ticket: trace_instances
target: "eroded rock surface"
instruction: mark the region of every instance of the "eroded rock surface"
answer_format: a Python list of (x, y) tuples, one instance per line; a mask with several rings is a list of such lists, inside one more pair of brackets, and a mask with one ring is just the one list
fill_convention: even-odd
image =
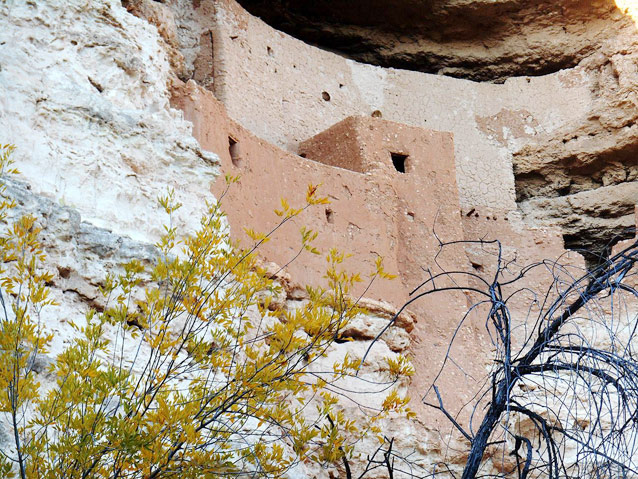
[(205, 207), (203, 199), (212, 199), (210, 188), (218, 173), (216, 154), (202, 150), (191, 134), (191, 125), (183, 120), (181, 112), (170, 107), (170, 86), (174, 77), (167, 45), (155, 26), (130, 14), (115, 0), (92, 1), (90, 7), (83, 1), (50, 1), (44, 2), (0, 2), (0, 143), (13, 143), (17, 147), (14, 157), (22, 177), (35, 191), (78, 210), (88, 222), (140, 240), (153, 242), (161, 232), (165, 218), (157, 204), (157, 197), (173, 187), (186, 211), (175, 218), (186, 228), (195, 228)]
[(634, 206), (638, 200), (638, 70), (638, 42), (635, 35), (626, 34), (606, 43), (601, 52), (588, 58), (581, 66), (591, 80), (591, 95), (594, 100), (589, 115), (576, 118), (551, 134), (540, 135), (513, 155), (513, 161), (518, 205), (530, 222), (541, 225), (554, 224), (563, 227), (566, 247), (591, 250), (590, 260), (596, 262), (596, 255), (605, 256), (611, 246), (620, 240), (635, 236)]

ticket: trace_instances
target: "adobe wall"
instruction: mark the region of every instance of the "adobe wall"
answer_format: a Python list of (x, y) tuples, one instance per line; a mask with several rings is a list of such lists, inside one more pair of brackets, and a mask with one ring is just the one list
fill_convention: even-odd
[[(267, 233), (280, 219), (274, 212), (283, 196), (293, 205), (303, 205), (307, 184), (321, 184), (321, 192), (331, 200), (329, 205), (311, 208), (298, 220), (281, 228), (259, 251), (266, 259), (284, 267), (295, 283), (322, 285), (326, 263), (324, 257), (306, 253), (299, 260), (289, 263), (299, 252), (299, 228), (303, 225), (319, 232), (315, 245), (323, 251), (335, 246), (352, 255), (344, 266), (355, 271), (371, 271), (377, 255), (383, 256), (386, 269), (400, 276), (394, 283), (379, 281), (364, 293), (368, 298), (400, 305), (409, 299), (409, 293), (433, 273), (445, 270), (474, 272), (491, 281), (496, 263), (493, 248), (479, 244), (459, 245), (439, 254), (439, 241), (467, 239), (502, 240), (504, 260), (511, 262), (509, 269), (514, 276), (518, 269), (535, 261), (560, 258), (584, 273), (582, 256), (564, 250), (561, 231), (550, 228), (529, 229), (490, 208), (478, 207), (463, 213), (458, 202), (453, 139), (449, 133), (432, 131), (369, 117), (350, 117), (301, 144), (300, 151), (307, 159), (285, 151), (259, 138), (230, 118), (224, 107), (211, 92), (190, 81), (175, 87), (171, 104), (182, 110), (202, 148), (219, 153), (222, 175), (241, 175), (241, 181), (227, 191), (224, 182), (218, 181), (214, 187), (215, 196), (221, 197), (233, 234), (250, 245), (243, 228)], [(414, 397), (419, 397), (426, 391), (445, 356), (450, 339), (456, 334), (457, 340), (451, 352), (457, 365), (439, 379), (452, 409), (459, 408), (469, 399), (471, 376), (482, 377), (487, 366), (490, 345), (484, 329), (485, 316), (473, 313), (457, 333), (456, 329), (468, 308), (481, 299), (470, 294), (446, 292), (444, 296), (425, 297), (409, 306), (417, 321), (411, 335), (410, 348), (417, 373), (410, 386)], [(552, 279), (547, 268), (540, 268), (527, 275), (523, 285), (534, 291), (546, 290)], [(425, 422), (433, 426), (442, 418), (416, 401), (414, 405)], [(525, 303), (511, 305), (515, 321), (523, 320), (529, 312)], [(390, 153), (405, 155), (405, 174), (395, 170)], [(233, 156), (229, 147), (229, 137), (234, 141)]]
[(297, 152), (299, 144), (348, 116), (369, 115), (377, 109), (388, 120), (410, 125), (454, 133), (457, 178), (460, 204), (464, 211), (479, 206), (509, 211), (515, 210), (514, 177), (512, 171), (512, 153), (532, 137), (554, 131), (569, 121), (587, 114), (592, 106), (591, 79), (581, 70), (577, 68), (542, 77), (509, 79), (503, 84), (478, 83), (441, 76), (365, 65), (308, 45), (274, 29), (249, 14), (233, 0), (216, 0), (214, 4), (215, 18), (214, 35), (214, 92), (227, 108), (230, 116), (256, 135), (292, 152)]
[[(191, 81), (174, 90), (172, 104), (183, 111), (186, 119), (193, 123), (193, 134), (204, 149), (217, 152), (221, 159), (222, 174), (240, 175), (239, 183), (231, 187), (221, 200), (235, 235), (247, 245), (251, 243), (243, 231), (246, 227), (261, 232), (269, 232), (280, 220), (273, 210), (280, 208), (283, 197), (293, 206), (303, 206), (308, 185), (320, 185), (320, 194), (329, 198), (330, 204), (312, 208), (292, 225), (287, 225), (260, 250), (268, 260), (285, 265), (297, 254), (299, 243), (298, 227), (306, 226), (318, 232), (317, 247), (324, 252), (335, 246), (352, 255), (348, 262), (351, 268), (366, 273), (372, 270), (377, 255), (383, 257), (387, 270), (400, 273), (401, 289), (375, 283), (365, 296), (401, 305), (407, 298), (407, 292), (425, 278), (423, 272), (412, 274), (413, 264), (425, 265), (435, 256), (438, 244), (432, 233), (433, 225), (437, 225), (437, 233), (445, 237), (462, 238), (463, 232), (457, 194), (452, 135), (398, 124), (375, 118), (351, 117), (322, 133), (304, 145), (308, 159), (289, 153), (259, 138), (229, 118), (223, 106), (211, 93)], [(324, 257), (307, 254), (302, 260), (291, 264), (286, 268), (297, 283), (320, 284), (325, 265)], [(396, 171), (390, 160), (390, 152), (409, 153), (406, 174)], [(330, 164), (330, 157), (342, 157), (343, 149), (358, 153), (359, 165)], [(441, 262), (446, 267), (461, 267), (467, 261), (457, 258)], [(227, 187), (221, 179), (214, 185), (214, 194), (219, 198)], [(238, 157), (232, 161), (228, 138), (235, 140)]]
[[(352, 271), (361, 271), (364, 280), (356, 290), (369, 298), (400, 305), (409, 299), (409, 292), (428, 277), (426, 267), (433, 266), (433, 259), (438, 251), (438, 242), (431, 230), (436, 222), (438, 234), (459, 239), (463, 233), (457, 198), (452, 137), (449, 133), (430, 131), (372, 118), (350, 118), (321, 134), (314, 143), (306, 145), (309, 157), (329, 162), (327, 152), (317, 148), (319, 144), (351, 147), (361, 151), (361, 172), (299, 157), (261, 140), (229, 118), (220, 102), (208, 91), (191, 81), (175, 90), (172, 104), (184, 111), (185, 118), (193, 123), (193, 134), (205, 149), (218, 152), (223, 174), (241, 175), (241, 181), (231, 187), (221, 200), (227, 213), (231, 230), (247, 244), (251, 244), (241, 232), (245, 227), (267, 233), (281, 220), (274, 212), (284, 196), (292, 206), (304, 204), (307, 185), (321, 183), (321, 194), (330, 198), (330, 204), (310, 208), (298, 219), (278, 230), (260, 250), (265, 259), (286, 267), (286, 271), (294, 281), (302, 284), (325, 285), (325, 254), (315, 255), (306, 252), (301, 258), (290, 263), (299, 251), (299, 227), (305, 226), (319, 232), (315, 245), (324, 253), (332, 246), (352, 255), (344, 265)], [(461, 293), (451, 293), (444, 296), (424, 298), (409, 309), (419, 318), (413, 333), (413, 346), (419, 345), (413, 361), (418, 372), (412, 391), (418, 396), (432, 380), (436, 371), (430, 366), (445, 354), (446, 342), (456, 326), (455, 320), (467, 310), (467, 298)], [(385, 269), (400, 276), (391, 283), (377, 280), (368, 290), (365, 275), (375, 270), (373, 264), (377, 256), (383, 256)], [(437, 260), (442, 268), (457, 270), (465, 268), (467, 261), (462, 249), (442, 254)], [(391, 151), (410, 152), (407, 173), (396, 172), (390, 161), (382, 161)], [(455, 402), (467, 401), (470, 388), (456, 388), (459, 378), (451, 375), (449, 390)], [(469, 356), (460, 361), (468, 371), (482, 372), (485, 358)], [(468, 331), (463, 344), (480, 342), (483, 332), (478, 325)], [(229, 149), (229, 136), (237, 142), (239, 155), (233, 163)], [(226, 188), (222, 180), (215, 185), (215, 194), (219, 198)], [(433, 410), (421, 412), (433, 421)]]

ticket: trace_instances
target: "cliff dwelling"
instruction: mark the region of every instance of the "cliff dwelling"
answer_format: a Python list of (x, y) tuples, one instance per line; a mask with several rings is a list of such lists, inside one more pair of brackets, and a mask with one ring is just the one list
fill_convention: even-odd
[[(420, 473), (397, 468), (395, 477), (477, 477), (464, 475), (478, 437), (477, 411), (488, 410), (490, 391), (497, 391), (495, 368), (504, 363), (486, 318), (503, 315), (512, 324), (506, 339), (522, 350), (534, 343), (529, 334), (552, 322), (543, 313), (553, 293), (564, 303), (604, 291), (575, 278), (605, 278), (609, 304), (592, 308), (599, 319), (638, 310), (616, 299), (609, 269), (636, 239), (638, 195), (638, 7), (628, 0), (437, 0), (353, 1), (173, 0), (4, 1), (0, 5), (0, 145), (9, 145), (19, 173), (5, 184), (18, 212), (37, 216), (51, 276), (46, 282), (60, 308), (42, 315), (53, 336), (38, 374), (44, 385), (56, 383), (46, 369), (77, 335), (71, 324), (91, 308), (109, 312), (101, 295), (107, 274), (134, 258), (149, 266), (157, 263), (161, 235), (168, 231), (190, 232), (201, 226), (199, 218), (219, 201), (226, 217), (218, 223), (239, 244), (249, 248), (259, 233), (273, 231), (258, 249), (259, 264), (279, 289), (252, 309), (286, 318), (311, 303), (314, 288), (326, 288), (332, 278), (326, 271), (326, 253), (335, 247), (345, 252), (343, 267), (364, 275), (374, 271), (379, 257), (394, 280), (354, 283), (351, 293), (366, 310), (334, 338), (333, 357), (357, 356), (375, 379), (383, 370), (381, 356), (408, 357), (415, 373), (396, 389), (410, 398), (415, 420), (389, 416), (378, 436)], [(504, 434), (480, 453), (482, 472), (490, 477), (529, 477), (521, 436)], [(393, 477), (389, 459), (371, 473), (369, 451), (351, 460), (362, 476), (353, 475), (347, 460), (317, 464), (299, 458), (284, 473), (264, 473), (263, 477)], [(632, 428), (630, 454), (617, 458), (606, 450), (609, 469), (583, 459), (591, 475), (571, 473), (581, 458), (565, 445), (562, 471), (530, 477), (638, 477), (638, 442)], [(313, 184), (327, 201), (282, 221), (281, 204), (304, 205)], [(167, 228), (157, 201), (168, 189), (180, 204)], [(499, 416), (502, 429), (524, 431), (537, 419)], [(366, 398), (341, 405), (347, 417), (366, 416)], [(316, 232), (312, 245), (322, 254), (307, 254), (304, 232)], [(9, 434), (2, 428), (0, 447), (13, 451)], [(591, 425), (575, 413), (572, 423), (584, 430)], [(499, 308), (519, 293), (526, 299), (509, 303), (505, 314)], [(418, 297), (426, 286), (445, 293)], [(590, 331), (592, 324), (576, 322), (575, 331)], [(533, 460), (550, 462), (538, 446)], [(141, 292), (130, 301), (145, 311)], [(579, 391), (569, 391), (570, 404), (578, 403)], [(516, 386), (526, 393), (540, 386), (527, 384)], [(157, 279), (149, 274), (139, 284), (148, 285)], [(144, 335), (144, 321), (131, 321)], [(170, 477), (145, 473), (128, 477)], [(369, 447), (371, 436), (359, 441)]]

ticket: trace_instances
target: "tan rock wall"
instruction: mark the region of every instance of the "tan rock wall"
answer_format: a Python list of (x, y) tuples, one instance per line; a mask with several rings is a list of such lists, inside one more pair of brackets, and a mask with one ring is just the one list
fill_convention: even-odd
[(636, 124), (638, 117), (638, 74), (636, 69), (638, 37), (635, 30), (623, 33), (602, 45), (600, 52), (583, 62), (580, 68), (592, 79), (592, 96), (595, 100), (588, 116), (575, 118), (557, 130), (540, 135), (518, 150), (514, 156), (514, 168), (519, 206), (529, 223), (561, 225), (570, 246), (592, 249), (600, 254), (619, 239), (632, 238), (635, 233), (633, 212), (638, 194), (638, 128)]

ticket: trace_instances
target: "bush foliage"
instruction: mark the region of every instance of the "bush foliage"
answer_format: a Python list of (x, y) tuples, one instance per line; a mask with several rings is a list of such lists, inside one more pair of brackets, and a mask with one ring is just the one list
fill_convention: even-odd
[[(260, 268), (254, 249), (244, 251), (230, 241), (219, 203), (210, 204), (198, 231), (186, 236), (171, 224), (172, 215), (180, 206), (171, 193), (159, 200), (169, 219), (153, 266), (135, 260), (123, 265), (121, 272), (105, 279), (102, 288), (106, 305), (102, 311), (90, 310), (83, 319), (67, 318), (76, 333), (64, 351), (56, 357), (47, 374), (55, 380), (43, 387), (33, 367), (38, 356), (46, 354), (52, 338), (41, 318), (43, 309), (57, 307), (47, 286), (54, 278), (45, 270), (45, 255), (38, 239), (38, 220), (31, 215), (10, 221), (8, 213), (14, 205), (3, 187), (0, 214), (3, 226), (0, 236), (2, 313), (0, 320), (0, 408), (8, 421), (13, 445), (0, 456), (1, 477), (42, 478), (209, 478), (223, 476), (279, 477), (302, 460), (331, 466), (357, 454), (355, 446), (367, 435), (376, 434), (382, 441), (379, 419), (395, 411), (406, 412), (406, 402), (391, 385), (399, 377), (411, 374), (411, 367), (404, 359), (389, 361), (389, 381), (381, 386), (386, 398), (379, 409), (370, 409), (358, 419), (346, 416), (339, 405), (339, 384), (356, 374), (361, 362), (346, 355), (342, 361), (326, 365), (326, 356), (349, 322), (362, 311), (349, 294), (360, 277), (340, 270), (344, 256), (332, 250), (327, 256), (327, 288), (307, 288), (309, 301), (296, 310), (269, 308), (270, 299), (282, 288)], [(295, 210), (282, 200), (281, 225), (313, 205), (327, 202), (310, 186), (305, 205)], [(0, 147), (3, 174), (13, 173), (9, 145)], [(301, 249), (316, 253), (311, 243), (315, 233), (303, 229)], [(251, 232), (257, 246), (270, 237)], [(379, 265), (374, 277), (388, 276)]]

